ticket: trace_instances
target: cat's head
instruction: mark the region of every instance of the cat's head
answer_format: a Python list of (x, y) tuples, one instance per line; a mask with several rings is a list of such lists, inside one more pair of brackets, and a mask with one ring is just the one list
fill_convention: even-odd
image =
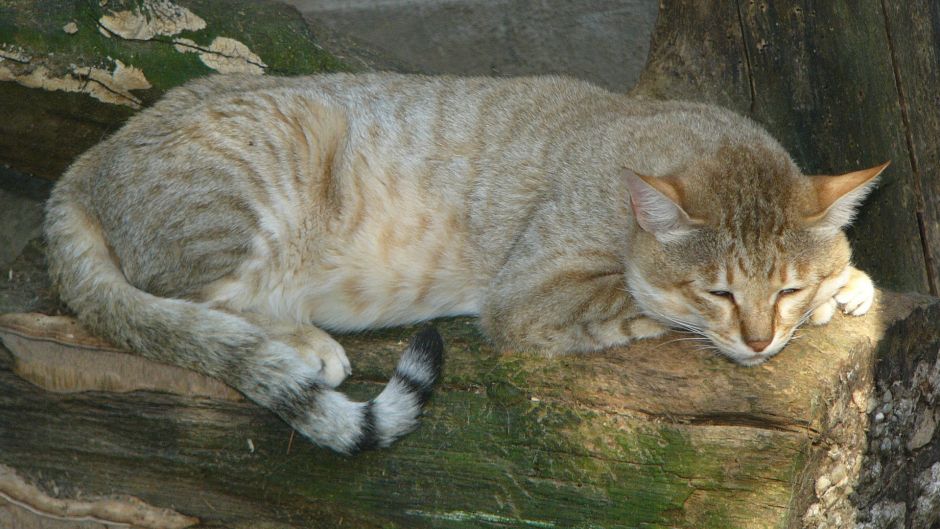
[(627, 282), (640, 307), (647, 315), (705, 337), (723, 354), (743, 365), (758, 365), (781, 350), (812, 310), (829, 301), (848, 279), (851, 251), (842, 229), (852, 221), (855, 211), (887, 164), (838, 176), (804, 176), (785, 153), (765, 148), (725, 146), (715, 155), (671, 175), (655, 178), (624, 170), (636, 225), (628, 251)]

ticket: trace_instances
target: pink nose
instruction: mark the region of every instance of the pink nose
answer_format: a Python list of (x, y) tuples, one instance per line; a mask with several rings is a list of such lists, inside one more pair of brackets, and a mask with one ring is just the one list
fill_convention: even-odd
[(772, 342), (772, 340), (755, 340), (751, 341), (747, 341), (746, 344), (756, 353), (760, 353), (769, 346)]

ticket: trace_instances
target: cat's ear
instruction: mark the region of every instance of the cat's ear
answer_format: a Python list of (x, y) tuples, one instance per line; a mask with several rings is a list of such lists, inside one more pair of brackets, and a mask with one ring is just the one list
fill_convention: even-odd
[(664, 243), (674, 241), (691, 232), (703, 222), (691, 218), (682, 207), (680, 193), (673, 184), (664, 179), (641, 175), (629, 169), (625, 168), (622, 173), (629, 189), (631, 206), (638, 224), (644, 230), (655, 236), (657, 240)]
[(874, 187), (877, 178), (889, 165), (890, 161), (878, 166), (837, 176), (811, 176), (816, 200), (815, 207), (804, 216), (805, 220), (812, 228), (829, 234), (833, 234), (850, 224), (855, 215), (857, 208)]

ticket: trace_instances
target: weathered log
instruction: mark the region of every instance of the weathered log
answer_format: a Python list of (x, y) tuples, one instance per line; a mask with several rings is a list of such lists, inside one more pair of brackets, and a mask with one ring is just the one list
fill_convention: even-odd
[(346, 69), (342, 63), (321, 48), (305, 21), (295, 9), (279, 2), (264, 0), (235, 0), (224, 2), (205, 0), (115, 0), (103, 1), (41, 0), (9, 0), (0, 10), (0, 96), (0, 160), (18, 171), (56, 179), (77, 155), (101, 140), (137, 110), (152, 103), (167, 90), (186, 81), (216, 72), (245, 72), (274, 75), (293, 75)]
[[(871, 529), (901, 527), (915, 529), (940, 527), (940, 437), (935, 433), (940, 420), (940, 312), (940, 304), (935, 303), (929, 307), (918, 309), (908, 318), (893, 325), (879, 347), (874, 404), (870, 408), (866, 451), (860, 465), (861, 472), (853, 494), (849, 499), (849, 513), (856, 510), (861, 529)], [(835, 512), (828, 512), (825, 517), (829, 527), (836, 528)], [(835, 480), (827, 477), (826, 481), (832, 485)]]
[[(549, 359), (527, 354), (498, 355), (482, 340), (471, 320), (455, 319), (439, 323), (448, 347), (445, 379), (418, 431), (390, 448), (347, 458), (313, 447), (275, 417), (252, 403), (150, 391), (62, 393), (72, 348), (101, 346), (76, 328), (64, 333), (43, 323), (44, 317), (5, 316), (0, 324), (5, 344), (16, 351), (0, 371), (0, 460), (49, 494), (67, 498), (128, 494), (159, 507), (230, 527), (284, 526), (419, 527), (567, 527), (571, 526), (727, 528), (799, 527), (831, 447), (862, 452), (877, 341), (886, 325), (905, 316), (920, 299), (885, 293), (879, 309), (862, 318), (839, 317), (826, 327), (808, 329), (772, 363), (745, 370), (708, 351), (691, 351), (673, 336), (595, 355)], [(374, 394), (389, 375), (410, 328), (341, 337), (357, 372), (344, 389), (363, 399)], [(48, 357), (59, 346), (60, 359), (45, 360), (60, 371), (30, 368), (32, 384), (14, 374), (32, 354), (32, 343), (39, 343)], [(53, 385), (54, 393), (36, 385)]]

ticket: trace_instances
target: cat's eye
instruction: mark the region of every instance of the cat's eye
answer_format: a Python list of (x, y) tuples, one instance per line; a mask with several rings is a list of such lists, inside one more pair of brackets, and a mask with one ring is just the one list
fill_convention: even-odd
[(801, 288), (787, 288), (789, 289), (784, 289), (779, 291), (779, 295), (783, 296), (793, 294), (798, 292), (802, 290)]
[(730, 291), (720, 290), (712, 290), (707, 292), (713, 296), (725, 298), (731, 300), (735, 299), (733, 295)]

